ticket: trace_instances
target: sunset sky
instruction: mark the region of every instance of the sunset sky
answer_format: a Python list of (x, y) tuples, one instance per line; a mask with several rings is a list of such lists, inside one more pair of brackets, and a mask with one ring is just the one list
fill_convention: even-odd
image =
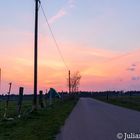
[[(140, 90), (140, 0), (41, 0), (44, 9), (53, 32), (62, 52), (65, 62), (72, 73), (79, 71), (82, 76), (80, 87), (80, 90), (87, 90), (91, 91), (102, 90)], [(33, 73), (34, 39), (34, 0), (8, 0), (10, 1), (2, 0), (0, 6), (0, 67), (2, 70), (2, 83), (0, 92), (5, 94), (8, 90), (8, 83), (12, 81), (12, 93), (18, 93), (19, 86), (25, 86), (25, 93), (33, 93)], [(44, 90), (53, 87), (59, 91), (67, 90), (67, 80), (68, 72), (56, 48), (41, 10), (40, 8), (39, 13), (39, 72), (38, 89)]]

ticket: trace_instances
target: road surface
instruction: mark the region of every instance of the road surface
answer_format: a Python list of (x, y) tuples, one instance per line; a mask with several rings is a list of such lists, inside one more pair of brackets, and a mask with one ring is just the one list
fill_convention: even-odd
[[(125, 140), (125, 137), (129, 135), (131, 133), (133, 133), (133, 138), (134, 136), (135, 135), (140, 134), (140, 112), (123, 108), (121, 107), (109, 104), (89, 98), (80, 98), (80, 99), (70, 115), (66, 121), (65, 124), (58, 135), (57, 134), (56, 140), (118, 140), (120, 139)], [(118, 133), (118, 137), (117, 139), (117, 135)]]

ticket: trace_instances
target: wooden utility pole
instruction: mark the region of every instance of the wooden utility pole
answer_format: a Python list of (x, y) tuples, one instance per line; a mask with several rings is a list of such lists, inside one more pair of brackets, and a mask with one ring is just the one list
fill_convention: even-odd
[(71, 92), (71, 83), (70, 79), (71, 81), (70, 76), (70, 69), (69, 71), (69, 75), (68, 73), (69, 77), (69, 95)]
[(38, 79), (37, 80), (38, 76), (37, 70), (38, 68), (38, 13), (40, 0), (35, 0), (35, 29), (34, 44), (34, 90), (33, 105), (33, 109), (37, 109), (37, 93)]

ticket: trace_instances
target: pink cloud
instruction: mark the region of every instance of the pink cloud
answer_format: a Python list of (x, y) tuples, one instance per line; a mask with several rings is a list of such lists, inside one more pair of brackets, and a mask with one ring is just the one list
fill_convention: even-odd
[(63, 8), (62, 8), (53, 16), (49, 19), (49, 23), (53, 23), (59, 19), (67, 15), (70, 9), (74, 8), (75, 6), (75, 0), (68, 0), (67, 5)]
[(56, 14), (57, 15), (55, 15), (49, 19), (49, 23), (53, 23), (59, 19), (65, 16), (66, 14), (67, 16), (67, 14), (66, 10), (62, 8), (62, 9), (59, 10)]

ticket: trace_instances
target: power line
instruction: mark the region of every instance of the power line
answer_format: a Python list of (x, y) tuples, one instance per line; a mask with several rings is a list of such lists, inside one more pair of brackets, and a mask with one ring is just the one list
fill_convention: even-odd
[(42, 6), (42, 4), (40, 4), (40, 6), (42, 10), (42, 12), (45, 18), (46, 22), (48, 26), (53, 39), (56, 47), (61, 58), (67, 70), (69, 70), (69, 69), (66, 63), (65, 62), (64, 58), (61, 51), (59, 46), (56, 40), (50, 25), (48, 21), (47, 17), (44, 10)]

